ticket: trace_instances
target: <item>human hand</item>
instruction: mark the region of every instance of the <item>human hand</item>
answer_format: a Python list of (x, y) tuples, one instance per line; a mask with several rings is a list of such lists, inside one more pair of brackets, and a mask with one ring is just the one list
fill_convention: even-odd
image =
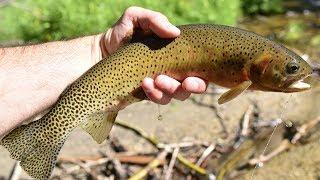
[[(156, 34), (162, 38), (174, 38), (180, 35), (180, 30), (169, 22), (167, 18), (161, 13), (138, 7), (131, 7), (126, 10), (122, 16), (113, 27), (108, 30), (102, 38), (100, 42), (101, 50), (103, 57), (114, 52), (122, 45), (128, 41), (129, 37), (131, 37), (135, 28), (141, 28), (143, 31), (150, 32), (150, 31)], [(180, 100), (184, 100), (188, 98), (192, 93), (201, 93), (205, 91), (207, 87), (207, 83), (203, 80), (199, 78), (195, 77), (189, 77), (182, 81), (182, 83), (168, 76), (164, 75), (160, 75), (153, 79), (148, 77), (144, 79), (141, 86), (150, 100), (156, 103), (163, 104), (168, 104), (172, 98)]]

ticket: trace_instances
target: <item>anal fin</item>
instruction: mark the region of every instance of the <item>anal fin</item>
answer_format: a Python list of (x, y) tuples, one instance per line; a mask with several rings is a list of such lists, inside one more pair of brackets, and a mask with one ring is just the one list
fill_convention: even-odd
[(252, 83), (249, 79), (248, 81), (244, 81), (238, 85), (232, 88), (223, 94), (222, 94), (218, 100), (218, 103), (221, 104), (225, 103), (233, 99), (239, 95), (247, 89)]
[(95, 141), (100, 144), (107, 138), (110, 131), (113, 125), (116, 118), (118, 112), (109, 112), (104, 111), (100, 112), (89, 115), (81, 126), (86, 132), (90, 134)]

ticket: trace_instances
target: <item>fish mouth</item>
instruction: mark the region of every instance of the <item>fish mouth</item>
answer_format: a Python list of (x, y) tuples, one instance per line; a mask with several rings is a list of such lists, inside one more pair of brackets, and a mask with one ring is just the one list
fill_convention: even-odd
[(293, 83), (290, 86), (289, 85), (287, 89), (291, 92), (295, 92), (309, 90), (311, 87), (311, 85), (305, 82), (302, 81), (305, 79), (302, 79)]
[(305, 91), (311, 89), (311, 85), (309, 83), (305, 82), (305, 79), (311, 75), (309, 74), (307, 75), (305, 75), (300, 78), (300, 80), (294, 81), (293, 81), (286, 83), (287, 84), (283, 86), (283, 92), (288, 92), (288, 93), (292, 92), (296, 92)]
[(261, 86), (265, 89), (263, 90), (277, 92), (291, 93), (305, 91), (311, 89), (311, 85), (308, 83), (303, 81), (309, 76), (304, 76), (306, 77), (299, 79), (301, 80), (293, 81), (294, 80), (289, 81), (282, 85), (276, 88), (275, 87), (271, 87), (263, 85)]

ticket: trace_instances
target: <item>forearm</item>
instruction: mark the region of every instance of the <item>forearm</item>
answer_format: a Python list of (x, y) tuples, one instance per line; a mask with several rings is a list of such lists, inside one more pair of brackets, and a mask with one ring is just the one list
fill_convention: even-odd
[(86, 71), (96, 63), (97, 59), (101, 59), (101, 55), (99, 50), (99, 38), (92, 36), (72, 40), (49, 43), (39, 45), (0, 49), (0, 138), (11, 130), (19, 125), (25, 120), (43, 111), (48, 108), (56, 102), (59, 96), (67, 86), (82, 75)]

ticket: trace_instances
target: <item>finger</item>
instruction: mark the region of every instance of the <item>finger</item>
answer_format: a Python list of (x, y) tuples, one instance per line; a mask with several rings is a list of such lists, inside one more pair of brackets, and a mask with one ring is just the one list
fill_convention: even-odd
[(135, 27), (140, 27), (145, 30), (147, 31), (151, 30), (152, 31), (160, 37), (163, 38), (172, 38), (176, 37), (180, 34), (180, 30), (169, 22), (167, 18), (162, 14), (161, 13), (142, 8), (138, 7), (131, 7), (126, 10), (124, 17), (123, 17), (125, 21), (130, 20), (133, 22)]
[(207, 82), (206, 82), (203, 80), (197, 77), (189, 77), (185, 79), (182, 83), (182, 88), (189, 92), (194, 93), (202, 93), (206, 91), (207, 87)]
[(150, 100), (156, 103), (164, 105), (169, 103), (171, 99), (171, 97), (166, 94), (156, 87), (155, 84), (154, 80), (150, 78), (145, 78), (142, 83), (142, 85), (141, 85), (147, 96)]
[(181, 83), (174, 79), (168, 76), (164, 75), (160, 75), (156, 77), (154, 81), (155, 81), (155, 83), (156, 87), (168, 94), (174, 94), (181, 85)]
[(187, 99), (190, 95), (191, 93), (184, 90), (182, 87), (180, 82), (168, 76), (164, 75), (160, 75), (155, 78), (155, 83), (156, 87), (165, 92), (166, 94), (170, 95), (174, 98), (179, 100), (183, 100)]

